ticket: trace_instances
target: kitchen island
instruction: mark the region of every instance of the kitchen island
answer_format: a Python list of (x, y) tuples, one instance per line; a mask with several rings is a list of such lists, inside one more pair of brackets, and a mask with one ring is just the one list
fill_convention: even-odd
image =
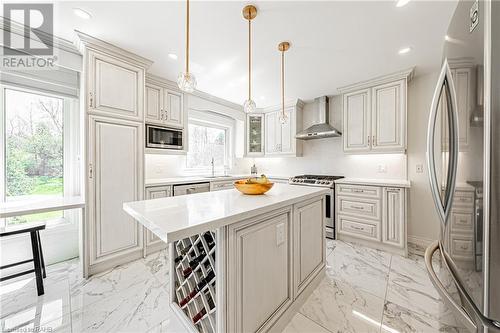
[(124, 210), (169, 245), (170, 273), (170, 304), (190, 332), (216, 332), (221, 333), (281, 331), (324, 276), (325, 266), (325, 222), (324, 218), (326, 189), (282, 184), (276, 184), (268, 193), (258, 196), (246, 196), (234, 189), (181, 196), (124, 203)]

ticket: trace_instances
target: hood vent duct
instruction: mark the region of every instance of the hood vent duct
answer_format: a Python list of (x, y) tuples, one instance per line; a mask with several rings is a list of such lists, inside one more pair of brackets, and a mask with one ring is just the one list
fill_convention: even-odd
[(318, 106), (318, 121), (314, 124), (306, 129), (298, 133), (295, 137), (296, 139), (305, 140), (319, 139), (333, 137), (339, 137), (343, 134), (335, 128), (329, 124), (329, 99), (326, 95), (315, 99), (315, 102)]

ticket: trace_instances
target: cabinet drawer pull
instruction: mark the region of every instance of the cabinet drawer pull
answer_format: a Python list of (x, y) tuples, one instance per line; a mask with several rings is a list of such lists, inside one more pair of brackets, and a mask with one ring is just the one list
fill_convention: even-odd
[(360, 210), (364, 210), (364, 207), (360, 206), (356, 206), (352, 205), (351, 208), (353, 209)]
[(467, 250), (468, 248), (468, 246), (464, 245), (462, 245), (461, 248), (463, 250)]
[(365, 229), (363, 227), (351, 226), (352, 228), (356, 230), (362, 231)]
[(353, 189), (352, 191), (356, 193), (364, 193), (364, 190), (358, 189)]

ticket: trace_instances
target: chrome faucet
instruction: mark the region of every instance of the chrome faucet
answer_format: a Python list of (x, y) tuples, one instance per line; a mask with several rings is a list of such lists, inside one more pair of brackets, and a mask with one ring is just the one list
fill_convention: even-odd
[(211, 163), (212, 173), (212, 177), (216, 176), (215, 175), (215, 168), (214, 163), (214, 159), (212, 156)]

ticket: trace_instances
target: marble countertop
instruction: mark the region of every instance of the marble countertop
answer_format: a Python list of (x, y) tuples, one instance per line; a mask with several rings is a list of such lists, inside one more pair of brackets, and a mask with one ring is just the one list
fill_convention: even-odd
[(212, 192), (199, 193), (188, 195), (147, 200), (125, 203), (123, 205), (124, 210), (165, 242), (169, 243), (209, 230), (213, 230), (264, 213), (290, 205), (318, 196), (328, 194), (329, 190), (324, 188), (301, 186), (296, 186), (285, 184), (275, 184), (272, 189), (265, 194), (256, 196), (244, 195), (235, 189)]
[[(229, 180), (234, 180), (247, 178), (252, 177), (260, 176), (260, 174), (256, 175), (244, 174), (239, 175), (217, 176), (216, 177), (206, 176), (183, 176), (163, 178), (153, 179), (146, 179), (145, 186), (159, 186), (163, 185), (184, 184), (200, 182), (213, 182)], [(268, 178), (281, 179), (287, 179), (290, 177), (282, 176), (268, 176)]]
[(371, 179), (365, 178), (367, 179), (359, 178), (343, 178), (335, 181), (336, 184), (349, 184), (364, 185), (383, 186), (402, 187), (406, 188), (410, 188), (411, 184), (409, 180), (401, 179)]

